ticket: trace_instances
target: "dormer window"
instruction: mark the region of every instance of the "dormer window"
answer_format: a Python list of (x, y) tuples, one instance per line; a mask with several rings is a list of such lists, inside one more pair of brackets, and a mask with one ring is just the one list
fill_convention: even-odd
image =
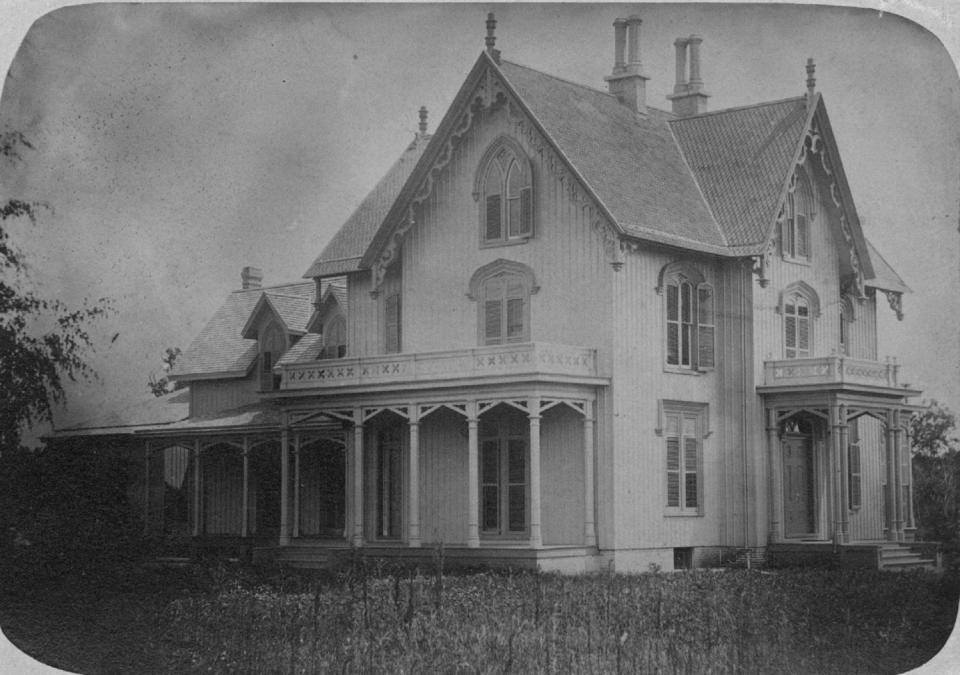
[(524, 241), (533, 235), (533, 185), (531, 164), (518, 144), (504, 136), (491, 145), (481, 162), (477, 176), (476, 193), (480, 206), (481, 236), (482, 243), (489, 245)]
[(781, 223), (781, 252), (784, 258), (804, 261), (810, 259), (810, 231), (816, 215), (817, 209), (816, 192), (807, 174), (803, 169), (799, 168), (795, 175), (785, 203), (783, 217)]
[(328, 321), (324, 327), (323, 334), (323, 340), (324, 346), (319, 357), (322, 359), (335, 359), (344, 358), (347, 352), (346, 325), (345, 317), (341, 314), (336, 314)]
[(286, 351), (287, 346), (285, 334), (277, 323), (272, 322), (263, 329), (259, 339), (259, 353), (260, 387), (261, 391), (274, 391), (279, 388), (281, 376), (273, 373), (273, 368)]

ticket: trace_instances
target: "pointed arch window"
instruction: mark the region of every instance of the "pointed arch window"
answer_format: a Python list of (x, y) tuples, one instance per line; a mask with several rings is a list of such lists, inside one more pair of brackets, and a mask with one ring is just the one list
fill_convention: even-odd
[(798, 282), (789, 286), (780, 294), (779, 311), (783, 315), (784, 345), (784, 354), (786, 359), (805, 358), (812, 356), (814, 328), (814, 319), (820, 315), (819, 299), (815, 291), (808, 285), (803, 282)]
[(781, 221), (781, 252), (784, 258), (803, 261), (810, 259), (810, 232), (817, 213), (817, 205), (816, 191), (806, 171), (802, 168), (798, 168), (794, 176), (784, 207), (783, 217)]
[(715, 313), (713, 288), (696, 268), (686, 263), (671, 263), (661, 271), (660, 290), (665, 294), (666, 352), (666, 366), (696, 370), (715, 368)]
[(851, 355), (851, 325), (855, 318), (853, 304), (849, 297), (845, 296), (841, 301), (839, 305), (839, 350), (841, 354), (847, 356)]
[(529, 267), (520, 263), (500, 259), (478, 269), (471, 278), (468, 297), (478, 302), (478, 322), (479, 344), (492, 345), (525, 342), (530, 340), (530, 296), (538, 291), (533, 272)]
[(501, 137), (491, 145), (481, 161), (475, 184), (475, 196), (480, 204), (481, 218), (481, 239), (484, 244), (498, 244), (523, 241), (533, 236), (533, 179), (531, 163), (518, 143), (506, 137)]
[(344, 358), (347, 352), (346, 321), (343, 315), (338, 313), (324, 326), (323, 335), (323, 340), (324, 346), (319, 358), (324, 359), (333, 359)]

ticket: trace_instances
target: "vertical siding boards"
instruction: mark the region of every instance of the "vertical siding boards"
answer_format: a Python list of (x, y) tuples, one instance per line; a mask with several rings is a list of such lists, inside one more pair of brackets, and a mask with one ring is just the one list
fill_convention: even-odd
[(210, 535), (225, 534), (240, 535), (242, 527), (242, 454), (235, 448), (223, 444), (204, 448), (201, 454), (202, 462), (202, 495), (203, 533)]
[(854, 303), (854, 320), (850, 325), (850, 356), (854, 358), (869, 359), (878, 359), (877, 340), (877, 299), (875, 291), (862, 303)]
[[(477, 305), (466, 296), (473, 271), (501, 257), (531, 266), (540, 289), (530, 301), (531, 340), (604, 349), (600, 326), (609, 325), (609, 306), (585, 299), (609, 297), (611, 269), (604, 260), (600, 236), (586, 219), (581, 206), (572, 202), (548, 167), (548, 162), (518, 134), (516, 120), (503, 109), (483, 115), (455, 148), (452, 161), (441, 171), (421, 211), (420, 222), (407, 233), (401, 255), (404, 274), (404, 352), (455, 349), (477, 344)], [(507, 135), (519, 142), (533, 162), (535, 194), (535, 236), (526, 243), (485, 247), (480, 244), (479, 204), (473, 197), (474, 174), (485, 149), (500, 135)]]
[(541, 490), (542, 536), (544, 545), (582, 545), (584, 530), (583, 437), (583, 426), (582, 417), (565, 406), (557, 406), (544, 413), (541, 428)]
[(875, 540), (882, 539), (884, 534), (883, 511), (883, 496), (882, 485), (885, 481), (881, 471), (881, 454), (884, 450), (883, 434), (885, 426), (878, 419), (866, 415), (860, 417), (854, 422), (858, 428), (861, 458), (861, 486), (862, 503), (860, 508), (850, 512), (850, 532), (851, 540)]
[(257, 393), (260, 385), (255, 368), (250, 377), (239, 379), (204, 381), (190, 381), (190, 413), (191, 417), (201, 416), (237, 408), (247, 404), (256, 403), (259, 399)]
[(455, 545), (465, 545), (467, 532), (467, 427), (462, 417), (442, 408), (428, 416), (421, 422), (420, 435), (420, 483), (421, 535), (423, 543), (441, 543)]

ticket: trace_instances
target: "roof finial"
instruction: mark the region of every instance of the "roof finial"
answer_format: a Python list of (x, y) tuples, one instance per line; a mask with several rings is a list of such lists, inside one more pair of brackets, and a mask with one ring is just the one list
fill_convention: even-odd
[(428, 112), (427, 108), (425, 106), (421, 106), (419, 110), (419, 136), (426, 136), (428, 126), (427, 122)]
[(807, 96), (809, 102), (813, 100), (815, 93), (816, 78), (814, 77), (815, 71), (815, 65), (812, 57), (807, 60), (806, 68), (807, 78), (806, 82), (807, 90)]
[(487, 34), (485, 41), (486, 52), (492, 57), (498, 65), (500, 62), (500, 51), (495, 48), (496, 37), (495, 36), (496, 20), (493, 12), (489, 12), (486, 22)]

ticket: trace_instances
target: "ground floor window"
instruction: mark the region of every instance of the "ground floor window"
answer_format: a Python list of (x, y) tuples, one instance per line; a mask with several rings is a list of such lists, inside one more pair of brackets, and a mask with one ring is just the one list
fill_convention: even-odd
[(703, 511), (703, 463), (702, 459), (703, 439), (706, 432), (706, 404), (702, 404), (673, 401), (661, 401), (661, 428), (665, 440), (666, 492), (665, 498), (666, 513), (670, 515), (700, 515)]
[(479, 426), (480, 458), (480, 519), (482, 532), (486, 535), (518, 535), (526, 532), (528, 525), (528, 501), (529, 467), (528, 454), (529, 424), (526, 416), (515, 410), (500, 408), (482, 417)]
[(148, 505), (147, 515), (149, 532), (156, 534), (188, 536), (192, 531), (192, 514), (191, 510), (193, 487), (192, 452), (190, 448), (178, 445), (151, 450), (148, 456)]
[(345, 452), (342, 445), (322, 439), (301, 446), (299, 453), (300, 473), (299, 496), (299, 536), (339, 538), (344, 535), (345, 521)]
[(848, 498), (850, 510), (856, 510), (861, 507), (862, 499), (862, 488), (861, 451), (858, 427), (858, 422), (855, 420), (849, 424), (848, 461)]

